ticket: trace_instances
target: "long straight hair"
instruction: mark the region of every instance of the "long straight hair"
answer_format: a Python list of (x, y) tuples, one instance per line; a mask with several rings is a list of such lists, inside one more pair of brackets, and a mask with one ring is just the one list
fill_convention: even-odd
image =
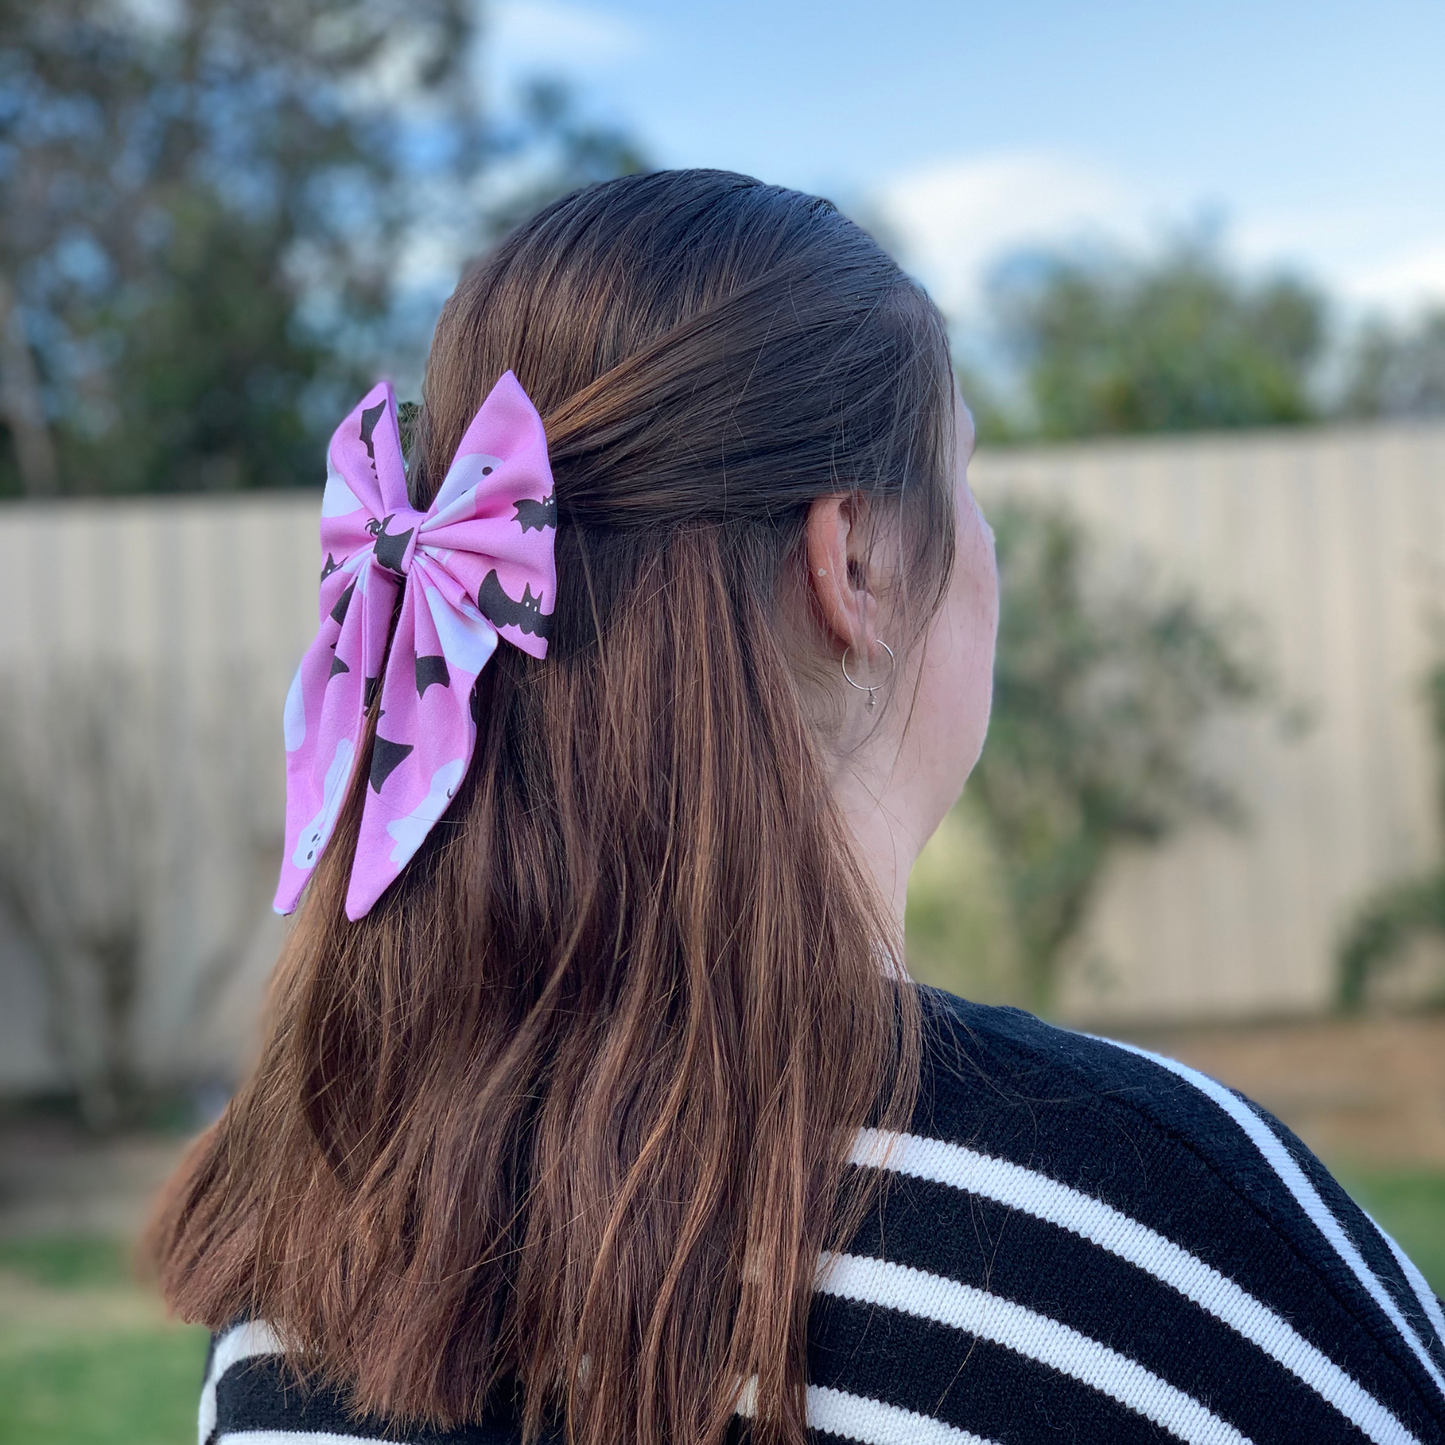
[(689, 171), (626, 178), (576, 192), (527, 221), (466, 276), (442, 313), (429, 360), (411, 482), (418, 507), (430, 500), (474, 410), (501, 373), (512, 368), (544, 418), (558, 502), (558, 602), (544, 663), (502, 646), (477, 684), (478, 745), (467, 779), (423, 849), (366, 919), (350, 924), (342, 911), (367, 769), (365, 761), (279, 961), (259, 1064), (171, 1182), (150, 1234), (166, 1298), (182, 1316), (218, 1328), (240, 1316), (269, 1320), (303, 1369), (342, 1389), (358, 1411), (446, 1428), (505, 1398), (529, 1440), (559, 1424), (578, 1445), (706, 1445), (722, 1438), (749, 1380), (757, 1441), (804, 1440), (806, 1323), (819, 1251), (844, 1242), (868, 1206), (867, 1184), (844, 1167), (851, 1134), (865, 1122), (905, 1124), (918, 1086), (919, 1006), (891, 963), (898, 944), (830, 798), (827, 724), (810, 704), (805, 658), (827, 656), (819, 621), (786, 599), (805, 596), (804, 523), (814, 498), (853, 492), (890, 518), (916, 642), (952, 567), (951, 376), (943, 324), (929, 301), (869, 237), (824, 201), (723, 172)]

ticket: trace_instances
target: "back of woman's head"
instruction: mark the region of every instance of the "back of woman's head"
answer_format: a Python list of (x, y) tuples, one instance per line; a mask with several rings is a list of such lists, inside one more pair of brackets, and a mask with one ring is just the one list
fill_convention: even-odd
[(477, 1417), (488, 1397), (520, 1402), (529, 1434), (563, 1419), (577, 1441), (700, 1442), (721, 1438), (745, 1380), (755, 1376), (756, 1439), (802, 1440), (805, 1325), (818, 1253), (856, 1223), (865, 1198), (843, 1164), (853, 1129), (906, 1115), (918, 1073), (916, 1005), (887, 963), (898, 941), (853, 857), (829, 789), (835, 731), (820, 670), (825, 644), (804, 583), (803, 534), (810, 504), (831, 493), (862, 497), (896, 560), (894, 609), (918, 634), (945, 586), (952, 556), (951, 381), (942, 324), (929, 303), (867, 236), (825, 202), (721, 172), (679, 172), (610, 181), (559, 201), (519, 228), (468, 274), (444, 309), (432, 348), (410, 479), (416, 503), (427, 504), (483, 395), (511, 368), (543, 417), (556, 487), (558, 595), (545, 662), (503, 647), (476, 684), (477, 753), (452, 806), (400, 879), (360, 923), (342, 912), (367, 770), (364, 764), (281, 959), (259, 1066), (175, 1182), (153, 1233), (167, 1295), (180, 1312), (217, 1326), (242, 1313), (271, 1320), (305, 1363), (350, 1389), (357, 1408), (443, 1424)]

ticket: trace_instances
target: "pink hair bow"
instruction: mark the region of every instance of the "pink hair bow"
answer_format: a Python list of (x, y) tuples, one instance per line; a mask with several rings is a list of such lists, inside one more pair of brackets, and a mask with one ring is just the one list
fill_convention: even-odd
[[(500, 636), (534, 657), (543, 658), (555, 594), (555, 503), (544, 432), (538, 413), (510, 371), (499, 380), (469, 425), (432, 505), (424, 514), (410, 508), (393, 390), (385, 382), (372, 389), (339, 427), (330, 442), (321, 520), (320, 630), (298, 667), (283, 710), (288, 782), (285, 851), (274, 907), (283, 914), (292, 911), (331, 835), (353, 774), (367, 711), (379, 684), (380, 712), (345, 912), (353, 921), (365, 915), (443, 815), (467, 771), (477, 736), (470, 695)], [(389, 653), (387, 641), (399, 589), (402, 598)]]

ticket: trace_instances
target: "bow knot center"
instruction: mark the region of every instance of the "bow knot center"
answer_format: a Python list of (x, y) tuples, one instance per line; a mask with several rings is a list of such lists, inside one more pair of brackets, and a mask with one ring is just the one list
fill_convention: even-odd
[(422, 514), (407, 509), (392, 513), (379, 520), (372, 518), (365, 527), (373, 538), (373, 550), (377, 563), (399, 576), (405, 576), (409, 570), (415, 551)]

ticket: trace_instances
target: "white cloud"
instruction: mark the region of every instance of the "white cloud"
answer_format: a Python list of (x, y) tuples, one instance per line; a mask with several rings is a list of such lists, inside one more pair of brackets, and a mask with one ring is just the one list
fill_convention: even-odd
[(1015, 152), (950, 161), (900, 176), (880, 188), (870, 200), (903, 249), (905, 262), (924, 282), (945, 311), (958, 318), (976, 307), (987, 270), (1000, 258), (1021, 248), (1097, 238), (1134, 245), (1147, 239), (1144, 201), (1137, 191), (1102, 168), (1051, 152)]
[(505, 74), (558, 73), (581, 74), (601, 70), (644, 53), (646, 46), (644, 33), (629, 21), (606, 10), (554, 0), (503, 0), (490, 9), (489, 41), (498, 69)]
[[(902, 174), (878, 188), (868, 199), (867, 212), (876, 215), (902, 250), (902, 257), (952, 318), (967, 321), (977, 309), (988, 270), (1003, 257), (1022, 248), (1063, 246), (1092, 241), (1148, 250), (1201, 210), (1200, 200), (1154, 193), (1094, 163), (1059, 152), (1026, 151), (961, 158)], [(1352, 204), (1293, 210), (1237, 210), (1225, 197), (1223, 243), (1228, 254), (1250, 270), (1279, 267), (1299, 271), (1323, 285), (1350, 313), (1374, 309), (1405, 316), (1423, 304), (1445, 302), (1445, 214), (1394, 215)]]
[(1270, 266), (1284, 263), (1309, 264), (1312, 269), (1338, 273), (1372, 253), (1379, 240), (1380, 226), (1365, 208), (1323, 208), (1289, 211), (1243, 212), (1231, 217), (1227, 238), (1230, 251), (1249, 266)]
[(1348, 299), (1364, 307), (1381, 309), (1396, 314), (1406, 314), (1421, 306), (1445, 304), (1445, 242), (1405, 252), (1373, 265), (1365, 266), (1342, 278), (1342, 288)]
[(1367, 207), (1353, 206), (1305, 213), (1242, 216), (1229, 232), (1230, 250), (1251, 266), (1280, 265), (1297, 267), (1322, 282), (1348, 308), (1406, 314), (1424, 304), (1445, 302), (1445, 215), (1404, 218), (1382, 214)]

